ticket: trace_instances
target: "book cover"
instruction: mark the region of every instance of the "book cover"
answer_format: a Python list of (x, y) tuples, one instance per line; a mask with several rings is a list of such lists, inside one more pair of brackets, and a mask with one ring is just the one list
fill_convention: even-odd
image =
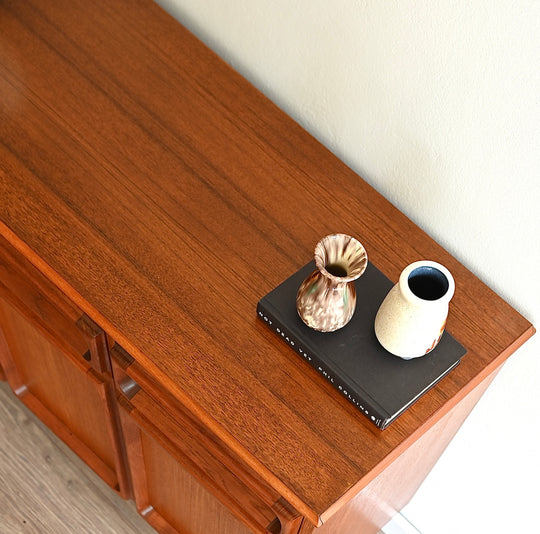
[(394, 284), (370, 262), (365, 272), (356, 282), (357, 300), (356, 309), (351, 321), (343, 329), (327, 333), (315, 331), (304, 324), (296, 311), (296, 294), (301, 283), (315, 268), (315, 262), (311, 261), (261, 299), (257, 306), (257, 316), (273, 330), (293, 349), (378, 427), (384, 429), (458, 364), (466, 349), (445, 331), (437, 347), (426, 356), (410, 360), (404, 360), (389, 353), (379, 344), (374, 332), (374, 320), (381, 302)]

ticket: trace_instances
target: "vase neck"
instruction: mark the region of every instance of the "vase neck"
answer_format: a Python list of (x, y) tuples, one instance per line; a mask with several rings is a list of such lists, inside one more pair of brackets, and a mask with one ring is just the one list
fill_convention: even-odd
[(413, 263), (403, 270), (400, 276), (399, 283), (400, 291), (404, 298), (412, 304), (419, 306), (434, 306), (443, 304), (447, 305), (453, 296), (455, 288), (455, 283), (453, 278), (449, 271), (443, 266), (435, 262), (426, 260)]

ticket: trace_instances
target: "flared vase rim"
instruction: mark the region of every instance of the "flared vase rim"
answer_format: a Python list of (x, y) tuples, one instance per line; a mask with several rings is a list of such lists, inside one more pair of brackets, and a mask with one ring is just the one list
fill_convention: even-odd
[[(319, 240), (314, 251), (314, 257), (316, 266), (320, 273), (328, 279), (337, 284), (346, 284), (359, 278), (366, 270), (368, 262), (367, 253), (365, 248), (359, 240), (347, 234), (341, 233), (333, 233), (326, 236)], [(327, 250), (326, 246), (329, 241), (339, 239), (347, 240), (348, 243), (353, 243), (357, 247), (359, 254), (363, 255), (363, 260), (360, 266), (353, 273), (346, 276), (338, 276), (331, 273), (325, 268), (329, 265), (323, 259), (327, 256), (326, 252)], [(319, 252), (320, 250), (325, 252), (324, 254)]]

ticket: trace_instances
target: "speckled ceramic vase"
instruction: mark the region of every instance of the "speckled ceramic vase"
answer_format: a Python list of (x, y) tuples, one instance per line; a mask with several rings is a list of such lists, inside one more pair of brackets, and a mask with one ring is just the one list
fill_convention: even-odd
[(390, 291), (379, 308), (375, 321), (375, 333), (382, 346), (391, 353), (404, 359), (411, 359), (426, 355), (436, 347), (444, 330), (448, 313), (448, 305), (454, 293), (455, 283), (451, 273), (443, 266), (435, 262), (425, 260), (413, 263), (405, 268), (401, 274), (398, 282)]
[(304, 280), (297, 293), (296, 304), (298, 312), (303, 321), (310, 327), (321, 332), (332, 332), (346, 325), (352, 317), (356, 306), (356, 292), (354, 282), (365, 271), (367, 264), (367, 254), (361, 243), (352, 237), (344, 234), (335, 234), (324, 237), (316, 246), (314, 256), (317, 269)]

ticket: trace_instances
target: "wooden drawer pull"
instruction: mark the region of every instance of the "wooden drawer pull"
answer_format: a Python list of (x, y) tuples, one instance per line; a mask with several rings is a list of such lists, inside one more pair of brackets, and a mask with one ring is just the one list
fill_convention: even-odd
[(110, 354), (112, 358), (115, 362), (121, 369), (125, 370), (134, 363), (134, 359), (117, 343), (110, 348)]
[(139, 392), (141, 388), (139, 384), (134, 380), (130, 377), (126, 375), (119, 381), (118, 386), (121, 391), (126, 398), (130, 400)]

